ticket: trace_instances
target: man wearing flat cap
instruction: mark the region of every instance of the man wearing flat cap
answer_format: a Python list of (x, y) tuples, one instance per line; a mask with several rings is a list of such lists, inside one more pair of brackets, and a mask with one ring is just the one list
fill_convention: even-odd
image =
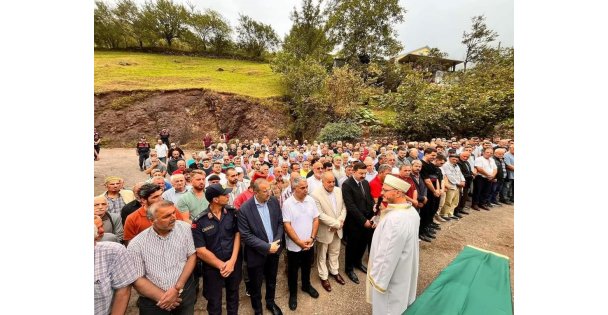
[(100, 195), (107, 199), (108, 206), (107, 213), (120, 214), (122, 208), (128, 203), (135, 199), (134, 195), (132, 191), (128, 190), (121, 189), (121, 184), (122, 178), (115, 176), (106, 176), (104, 183), (107, 191)]
[(387, 175), (382, 186), (383, 199), (388, 202), (388, 206), (382, 210), (379, 222), (374, 233), (369, 257), (367, 279), (367, 301), (372, 304), (372, 314), (401, 314), (414, 302), (416, 295), (419, 261), (419, 250), (418, 231), (420, 223), (420, 218), (418, 214), (405, 197), (410, 185), (405, 181), (393, 175)]

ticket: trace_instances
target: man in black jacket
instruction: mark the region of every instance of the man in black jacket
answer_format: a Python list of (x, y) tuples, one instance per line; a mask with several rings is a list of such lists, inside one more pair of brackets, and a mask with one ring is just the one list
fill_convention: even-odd
[(345, 270), (348, 277), (354, 282), (358, 284), (359, 280), (352, 268), (356, 267), (366, 274), (367, 269), (361, 262), (365, 249), (370, 247), (375, 225), (371, 220), (374, 216), (373, 207), (373, 199), (371, 195), (369, 183), (365, 180), (366, 170), (366, 165), (361, 162), (356, 162), (353, 166), (354, 173), (342, 185), (342, 193), (347, 212), (346, 219), (344, 225), (344, 231), (348, 239), (345, 251)]
[(465, 179), (465, 185), (460, 193), (459, 205), (455, 208), (454, 213), (465, 214), (468, 216), (469, 212), (465, 211), (465, 205), (468, 198), (471, 185), (473, 181), (474, 175), (474, 169), (471, 168), (471, 165), (468, 160), (471, 154), (469, 151), (463, 151), (459, 154), (459, 160), (457, 163)]
[(271, 311), (273, 315), (281, 315), (283, 311), (274, 303), (279, 257), (282, 249), (280, 243), (284, 236), (283, 222), (281, 210), (278, 200), (270, 195), (271, 190), (269, 182), (264, 179), (257, 179), (253, 185), (255, 196), (242, 204), (238, 218), (238, 226), (242, 241), (245, 245), (245, 259), (248, 265), (247, 269), (250, 280), (251, 301), (255, 314), (262, 314), (261, 290), (262, 280), (266, 280), (266, 308)]

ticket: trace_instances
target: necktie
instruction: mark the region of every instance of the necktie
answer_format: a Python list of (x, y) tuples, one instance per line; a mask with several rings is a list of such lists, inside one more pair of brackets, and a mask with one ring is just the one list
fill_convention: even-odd
[(365, 192), (362, 185), (362, 182), (359, 182), (358, 185), (361, 191), (363, 196), (365, 197)]

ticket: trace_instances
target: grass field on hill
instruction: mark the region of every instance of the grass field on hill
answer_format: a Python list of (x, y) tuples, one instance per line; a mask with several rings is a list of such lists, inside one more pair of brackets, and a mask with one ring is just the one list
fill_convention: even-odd
[[(95, 93), (115, 91), (146, 90), (169, 90), (195, 88), (204, 88), (220, 92), (227, 92), (261, 98), (279, 96), (283, 94), (278, 75), (272, 72), (268, 64), (248, 61), (225, 59), (214, 59), (210, 58), (126, 52), (95, 51), (95, 85), (94, 89)], [(217, 71), (220, 67), (225, 71)]]

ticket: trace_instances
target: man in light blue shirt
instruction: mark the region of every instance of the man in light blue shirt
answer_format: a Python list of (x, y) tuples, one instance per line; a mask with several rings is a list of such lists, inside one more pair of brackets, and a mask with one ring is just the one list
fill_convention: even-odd
[(504, 196), (506, 203), (514, 203), (514, 144), (509, 145), (509, 151), (504, 155), (504, 159), (506, 166), (508, 176), (502, 188), (502, 195)]

